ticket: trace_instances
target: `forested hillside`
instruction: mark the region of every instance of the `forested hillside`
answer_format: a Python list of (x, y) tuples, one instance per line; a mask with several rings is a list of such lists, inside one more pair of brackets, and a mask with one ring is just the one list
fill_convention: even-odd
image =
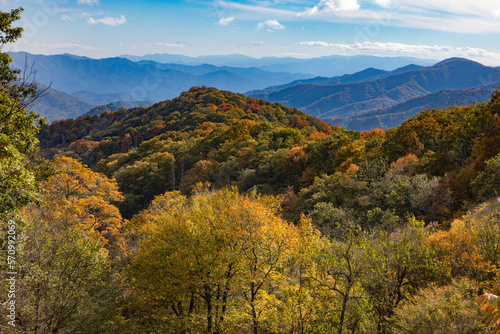
[(53, 160), (52, 175), (43, 185), (43, 206), (33, 204), (21, 212), (26, 240), (20, 260), (22, 275), (18, 283), (22, 292), (18, 306), (21, 328), (39, 328), (39, 332), (96, 333), (402, 333), (484, 333), (486, 325), (475, 299), (484, 291), (498, 294), (499, 239), (500, 217), (495, 199), (500, 189), (500, 92), (496, 92), (488, 103), (423, 112), (394, 129), (354, 132), (331, 126), (297, 110), (213, 88), (195, 87), (173, 100), (161, 102), (149, 108), (122, 109), (95, 116), (55, 122), (40, 129), (41, 153)]
[(369, 225), (366, 215), (376, 209), (400, 221), (408, 212), (427, 222), (450, 222), (453, 217), (486, 198), (478, 196), (471, 184), (485, 167), (485, 163), (500, 152), (496, 107), (498, 94), (487, 104), (424, 111), (395, 129), (364, 132), (347, 131), (324, 123), (295, 109), (212, 88), (194, 88), (174, 100), (162, 102), (151, 107), (105, 113), (101, 115), (56, 122), (40, 130), (41, 151), (48, 157), (64, 154), (79, 159), (93, 169), (117, 180), (126, 200), (118, 205), (127, 219), (146, 207), (154, 197), (168, 191), (179, 190), (188, 196), (197, 182), (210, 182), (214, 188), (236, 186), (243, 192), (254, 189), (261, 193), (287, 196), (286, 215), (296, 222), (301, 212), (318, 217), (329, 214), (347, 215)]
[[(424, 110), (393, 129), (356, 132), (329, 125), (296, 109), (213, 88), (195, 87), (173, 99), (146, 108), (95, 110), (102, 113), (47, 124), (29, 108), (37, 98), (37, 84), (21, 78), (21, 71), (11, 68), (12, 57), (0, 51), (0, 247), (2, 251), (0, 278), (4, 283), (0, 332), (49, 334), (164, 333), (248, 334), (361, 333), (393, 334), (500, 333), (500, 246), (500, 91), (495, 91), (488, 103)], [(11, 25), (20, 18), (21, 8), (0, 13), (0, 48), (19, 39), (23, 30)]]

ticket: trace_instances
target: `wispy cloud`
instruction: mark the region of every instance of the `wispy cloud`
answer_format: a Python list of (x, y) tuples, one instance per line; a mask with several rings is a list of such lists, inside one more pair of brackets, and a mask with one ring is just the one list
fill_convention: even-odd
[(88, 17), (87, 19), (87, 23), (90, 24), (102, 24), (111, 26), (115, 26), (120, 25), (126, 23), (126, 19), (124, 15), (119, 16), (121, 17), (107, 17), (99, 19), (95, 19), (92, 17)]
[(69, 16), (65, 14), (60, 18), (64, 21), (73, 21), (74, 19)]
[(62, 43), (57, 42), (53, 43), (31, 43), (28, 45), (36, 49), (51, 49), (76, 50), (98, 50), (98, 48), (91, 46), (72, 43)]
[(182, 43), (168, 43), (158, 42), (155, 42), (151, 43), (144, 43), (143, 45), (146, 47), (155, 47), (159, 46), (170, 47), (186, 47), (186, 45)]
[(373, 55), (396, 56), (402, 56), (425, 57), (429, 58), (450, 57), (454, 56), (459, 57), (482, 58), (500, 58), (500, 54), (490, 52), (480, 48), (464, 47), (456, 47), (441, 45), (412, 45), (400, 43), (362, 42), (363, 43), (346, 44), (330, 43), (322, 41), (305, 41), (299, 43), (300, 45), (318, 47), (329, 47), (346, 54), (366, 54)]
[(227, 26), (232, 22), (234, 21), (234, 17), (230, 17), (224, 18), (225, 17), (221, 18), (220, 19), (218, 23), (219, 25), (223, 26)]
[(300, 45), (311, 46), (318, 46), (325, 47), (332, 46), (335, 44), (331, 44), (323, 41), (304, 41), (299, 43)]
[(261, 29), (267, 27), (269, 32), (270, 31), (282, 30), (286, 29), (286, 27), (278, 22), (276, 19), (271, 19), (273, 20), (268, 20), (264, 22), (260, 22), (257, 26), (257, 29)]
[(88, 5), (96, 4), (98, 5), (99, 4), (99, 0), (78, 0), (77, 4), (90, 4)]
[(356, 11), (360, 9), (360, 6), (357, 0), (321, 0), (316, 6), (307, 9), (303, 12), (298, 14), (298, 16), (323, 16), (334, 15), (339, 12), (350, 11)]
[[(280, 21), (287, 20), (298, 20), (302, 19), (361, 24), (370, 24), (441, 31), (447, 32), (480, 34), (485, 33), (500, 33), (500, 11), (498, 0), (453, 0), (401, 0), (263, 0), (254, 0), (234, 1), (218, 0), (217, 5), (234, 11), (239, 10), (238, 17), (247, 20), (262, 20), (267, 17), (273, 17)], [(312, 6), (307, 3), (316, 4)]]
[[(229, 1), (220, 0), (216, 3), (222, 7), (239, 10), (245, 13), (255, 13), (262, 14), (267, 16), (271, 16), (283, 18), (292, 18), (296, 17), (297, 12), (292, 10), (287, 9), (283, 9), (285, 6), (279, 2), (280, 8), (275, 8), (270, 6), (269, 2), (257, 2), (257, 5), (251, 5)], [(256, 16), (252, 15), (253, 19)]]

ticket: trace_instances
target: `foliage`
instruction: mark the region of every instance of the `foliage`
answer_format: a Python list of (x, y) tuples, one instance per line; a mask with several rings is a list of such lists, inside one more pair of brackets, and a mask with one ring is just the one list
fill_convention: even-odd
[[(91, 319), (99, 322), (88, 331), (200, 333), (425, 333), (429, 322), (437, 332), (452, 331), (470, 333), (481, 330), (472, 301), (481, 289), (497, 293), (500, 262), (498, 204), (477, 204), (496, 196), (500, 148), (499, 91), (494, 94), (490, 102), (423, 111), (394, 129), (363, 132), (348, 131), (328, 125), (297, 110), (213, 88), (195, 87), (173, 100), (161, 102), (149, 108), (124, 109), (54, 123), (41, 129), (39, 136), (45, 157), (53, 158), (57, 174), (44, 184), (46, 208), (33, 206), (24, 212), (29, 239), (25, 254), (31, 261), (25, 270), (26, 291), (32, 291), (37, 283), (51, 294), (34, 293), (22, 310), (35, 320), (29, 326), (75, 333)], [(48, 298), (58, 289), (63, 292), (67, 299)], [(72, 270), (50, 272), (53, 263)], [(82, 277), (67, 276), (74, 271)], [(75, 159), (91, 166), (92, 171)], [(132, 218), (129, 224), (121, 217)]]
[(114, 181), (92, 171), (71, 158), (59, 158), (54, 161), (55, 173), (44, 185), (43, 199), (45, 206), (37, 206), (33, 204), (23, 210), (18, 224), (25, 222), (23, 233), (18, 235), (19, 254), (17, 260), (19, 268), (17, 287), (19, 292), (16, 304), (19, 328), (26, 332), (49, 333), (104, 333), (112, 329), (117, 301), (121, 292), (119, 283), (114, 276), (113, 259), (118, 265), (124, 256), (124, 243), (121, 233), (122, 219), (117, 209), (110, 201), (119, 200), (121, 196)]
[(499, 312), (500, 308), (499, 297), (496, 295), (488, 293), (484, 293), (484, 294), (478, 297), (475, 301), (482, 303), (480, 308), (484, 313), (483, 320), (489, 328), (493, 328), (495, 334), (500, 332), (500, 314)]
[(434, 280), (438, 280), (442, 274), (440, 265), (436, 262), (433, 250), (425, 242), (431, 232), (430, 228), (424, 228), (423, 223), (413, 219), (409, 220), (406, 226), (389, 234), (385, 232), (377, 233), (372, 236), (371, 243), (368, 247), (369, 251), (369, 257), (370, 269), (365, 282), (365, 287), (372, 301), (377, 321), (377, 332), (385, 333), (388, 327), (389, 321), (393, 316), (400, 303), (410, 299), (418, 290)]
[(223, 331), (228, 325), (242, 329), (247, 328), (254, 333), (260, 332), (260, 327), (265, 327), (269, 303), (267, 296), (280, 279), (280, 268), (290, 252), (294, 250), (295, 229), (275, 215), (277, 206), (276, 198), (241, 196), (232, 188), (215, 192), (198, 188), (193, 196), (189, 199), (176, 192), (168, 193), (155, 199), (149, 209), (140, 214), (135, 222), (146, 237), (132, 261), (130, 272), (134, 280), (134, 290), (140, 295), (144, 294), (157, 303), (161, 301), (163, 316), (155, 320), (166, 331), (202, 332), (213, 333)]
[(476, 196), (477, 200), (482, 201), (490, 200), (493, 196), (500, 197), (500, 153), (497, 156), (487, 161), (485, 169), (472, 181), (471, 185), (472, 191)]
[(40, 199), (38, 183), (42, 175), (39, 160), (36, 155), (38, 142), (37, 135), (39, 126), (43, 123), (38, 114), (26, 111), (36, 97), (36, 85), (30, 82), (29, 72), (25, 70), (22, 77), (20, 70), (11, 68), (12, 58), (5, 52), (1, 50), (6, 44), (13, 43), (22, 36), (22, 28), (12, 26), (14, 22), (20, 19), (21, 8), (6, 12), (0, 11), (0, 170), (0, 213), (4, 214), (16, 210), (18, 207)]
[[(500, 126), (493, 99), (487, 104), (424, 111), (394, 129), (384, 131), (379, 129), (360, 133), (329, 126), (296, 110), (213, 88), (195, 87), (175, 99), (159, 103), (147, 109), (141, 108), (105, 113), (98, 117), (93, 116), (57, 122), (43, 128), (40, 136), (45, 155), (62, 154), (78, 157), (96, 170), (116, 178), (127, 199), (120, 208), (124, 217), (130, 217), (147, 207), (154, 197), (168, 190), (181, 190), (183, 194), (190, 194), (197, 182), (211, 182), (214, 187), (238, 186), (241, 191), (255, 189), (262, 193), (278, 195), (292, 187), (297, 200), (296, 205), (286, 209), (286, 217), (297, 222), (302, 212), (313, 216), (316, 225), (325, 224), (315, 220), (321, 215), (314, 213), (317, 204), (323, 207), (328, 203), (338, 210), (355, 213), (350, 219), (368, 230), (383, 225), (382, 220), (389, 219), (393, 223), (385, 224), (388, 229), (401, 225), (406, 215), (411, 214), (428, 223), (434, 221), (450, 221), (471, 203), (483, 201), (486, 195), (479, 192), (488, 190), (488, 196), (494, 193), (494, 182), (482, 187), (485, 180), (495, 176), (493, 159), (486, 166), (485, 161), (500, 153), (497, 143)], [(160, 167), (151, 157), (160, 153), (171, 155), (169, 166)], [(379, 210), (386, 215), (373, 214)]]
[(474, 300), (476, 289), (474, 282), (466, 280), (460, 280), (446, 286), (432, 286), (421, 291), (416, 295), (414, 299), (407, 302), (400, 308), (396, 312), (392, 326), (393, 333), (410, 334), (425, 334), (427, 333), (438, 334), (454, 333), (461, 334), (485, 333), (484, 326), (481, 322), (481, 317)]

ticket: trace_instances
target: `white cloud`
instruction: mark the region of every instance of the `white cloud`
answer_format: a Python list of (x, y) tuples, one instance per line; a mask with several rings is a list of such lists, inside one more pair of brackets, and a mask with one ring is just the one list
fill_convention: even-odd
[(278, 22), (276, 19), (272, 19), (274, 20), (268, 20), (264, 22), (260, 22), (257, 26), (257, 29), (261, 29), (265, 27), (269, 28), (268, 31), (282, 30), (286, 29), (286, 27)]
[[(399, 0), (261, 0), (245, 1), (245, 5), (239, 1), (214, 0), (220, 6), (238, 12), (238, 18), (248, 20), (263, 19), (273, 17), (280, 21), (285, 20), (296, 20), (300, 18), (315, 19), (334, 22), (354, 23), (364, 25), (378, 25), (421, 29), (469, 34), (500, 33), (500, 15), (499, 0)], [(313, 3), (306, 9), (307, 3)]]
[(99, 0), (78, 0), (78, 4), (88, 4), (92, 5), (93, 4), (97, 4), (97, 5), (99, 4)]
[(391, 0), (375, 0), (375, 2), (379, 5), (383, 7), (387, 7), (391, 4)]
[(57, 42), (53, 43), (34, 43), (28, 44), (32, 47), (38, 49), (54, 49), (73, 50), (77, 49), (82, 50), (98, 50), (98, 48), (91, 46), (72, 43), (62, 43)]
[[(298, 16), (327, 16), (336, 14), (339, 12), (352, 11), (356, 11), (360, 9), (360, 6), (357, 0), (321, 0), (316, 6), (307, 9), (303, 12), (298, 14)], [(386, 0), (377, 0), (380, 1), (388, 1)]]
[(143, 45), (146, 47), (155, 47), (159, 46), (170, 47), (186, 47), (186, 45), (181, 43), (169, 43), (155, 42), (153, 43), (144, 43)]
[(69, 16), (65, 14), (64, 14), (61, 19), (64, 21), (73, 21), (74, 19)]
[(331, 46), (331, 44), (326, 42), (320, 41), (304, 41), (299, 43), (300, 45), (313, 46), (317, 46), (326, 47)]
[[(256, 13), (268, 16), (273, 16), (283, 18), (292, 18), (296, 17), (296, 12), (292, 10), (288, 10), (280, 8), (273, 8), (269, 6), (269, 3), (263, 2), (258, 2), (257, 1), (258, 5), (251, 5), (243, 4), (231, 1), (218, 0), (217, 4), (221, 6), (242, 11), (243, 13)], [(250, 20), (251, 18), (255, 19), (255, 15), (249, 14), (248, 17)]]
[(227, 26), (232, 22), (234, 21), (234, 17), (228, 17), (226, 18), (221, 18), (218, 23), (219, 25), (223, 26)]
[(329, 43), (322, 41), (305, 41), (298, 44), (308, 46), (331, 47), (345, 54), (365, 54), (372, 55), (395, 56), (406, 56), (434, 58), (453, 57), (479, 58), (500, 59), (500, 54), (490, 52), (480, 48), (464, 47), (457, 47), (438, 45), (413, 45), (398, 43), (364, 42), (360, 43), (348, 44)]
[(99, 19), (95, 19), (91, 17), (87, 18), (87, 23), (90, 24), (102, 24), (112, 26), (114, 26), (126, 23), (126, 19), (124, 15), (122, 15), (118, 18), (112, 17), (107, 17)]

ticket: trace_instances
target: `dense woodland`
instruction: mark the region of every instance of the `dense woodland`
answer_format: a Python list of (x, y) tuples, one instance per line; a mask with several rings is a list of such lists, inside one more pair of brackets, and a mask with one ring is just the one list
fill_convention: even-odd
[[(496, 199), (500, 192), (500, 91), (496, 91), (488, 103), (423, 111), (394, 129), (354, 132), (326, 124), (295, 109), (212, 88), (194, 87), (175, 99), (144, 108), (117, 111), (44, 125), (37, 115), (25, 113), (36, 85), (20, 86), (16, 80), (19, 73), (4, 67), (0, 104), (0, 205), (3, 220), (14, 219), (18, 225), (16, 330), (26, 333), (401, 333), (492, 333), (476, 299), (484, 293), (500, 294), (500, 209)], [(11, 26), (21, 12), (1, 13), (5, 41), (14, 41), (22, 33)], [(2, 247), (6, 249), (6, 227), (2, 224)], [(4, 64), (10, 63), (9, 56), (0, 52)], [(6, 278), (5, 258), (1, 277)], [(485, 300), (483, 308), (492, 308)]]
[(313, 218), (314, 225), (323, 228), (322, 232), (333, 231), (335, 223), (351, 221), (369, 229), (380, 225), (378, 217), (383, 217), (396, 227), (412, 215), (426, 223), (437, 222), (448, 227), (451, 221), (482, 202), (491, 199), (498, 190), (494, 181), (495, 170), (484, 169), (500, 151), (499, 119), (500, 93), (495, 93), (490, 102), (462, 107), (451, 107), (446, 110), (426, 110), (395, 128), (385, 131), (378, 129), (365, 132), (347, 131), (320, 121), (297, 110), (213, 88), (195, 87), (174, 100), (162, 102), (151, 107), (117, 111), (73, 120), (58, 121), (41, 128), (39, 136), (42, 154), (50, 160), (55, 156), (67, 156), (77, 159), (94, 170), (116, 180), (125, 199), (117, 204), (123, 216), (128, 219), (146, 208), (155, 197), (169, 191), (178, 191), (189, 196), (197, 183), (209, 182), (213, 190), (233, 186), (243, 193), (254, 191), (261, 194), (281, 196), (285, 217), (296, 224), (302, 213)]

